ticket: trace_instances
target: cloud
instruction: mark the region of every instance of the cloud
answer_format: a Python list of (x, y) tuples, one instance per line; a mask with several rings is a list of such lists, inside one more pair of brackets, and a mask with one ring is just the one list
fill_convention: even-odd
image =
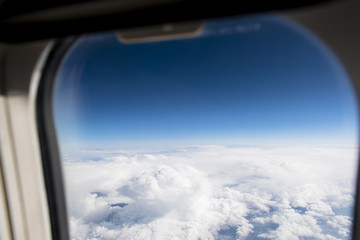
[(83, 151), (68, 153), (64, 157), (65, 178), (71, 235), (71, 239), (250, 239), (254, 238), (275, 239), (350, 239), (350, 233), (357, 152), (354, 148), (233, 148), (221, 146), (191, 146), (157, 150), (113, 150)]

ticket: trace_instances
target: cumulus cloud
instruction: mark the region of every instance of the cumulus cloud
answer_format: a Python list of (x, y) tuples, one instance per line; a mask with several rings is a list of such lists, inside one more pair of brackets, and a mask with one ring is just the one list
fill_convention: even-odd
[(67, 153), (64, 157), (65, 178), (71, 235), (72, 239), (221, 239), (349, 239), (352, 220), (351, 211), (353, 203), (357, 150), (353, 148), (312, 148), (308, 147), (290, 148), (256, 148), (213, 146), (193, 146), (156, 150), (112, 150), (82, 151)]

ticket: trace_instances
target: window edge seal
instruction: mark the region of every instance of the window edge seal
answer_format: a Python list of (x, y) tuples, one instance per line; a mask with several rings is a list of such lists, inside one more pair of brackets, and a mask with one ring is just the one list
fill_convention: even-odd
[(53, 111), (53, 95), (56, 76), (63, 59), (68, 51), (73, 45), (77, 41), (78, 37), (70, 37), (62, 39), (56, 40), (45, 62), (39, 83), (38, 88), (35, 105), (36, 111), (36, 121), (38, 132), (43, 170), (50, 218), (51, 234), (53, 240), (66, 240), (70, 239), (68, 222), (68, 218), (63, 177), (61, 158), (56, 133)]

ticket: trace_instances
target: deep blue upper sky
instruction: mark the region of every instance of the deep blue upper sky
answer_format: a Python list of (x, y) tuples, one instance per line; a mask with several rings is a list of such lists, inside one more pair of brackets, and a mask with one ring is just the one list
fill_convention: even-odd
[(133, 44), (121, 44), (117, 39), (115, 33), (108, 33), (83, 37), (69, 53), (59, 71), (55, 93), (55, 116), (60, 141), (64, 144), (84, 146), (104, 146), (155, 142), (162, 143), (216, 144), (220, 143), (235, 144), (297, 143), (314, 144), (355, 144), (357, 139), (357, 110), (351, 85), (344, 70), (330, 51), (315, 37), (300, 27), (280, 17), (266, 15), (220, 20), (213, 20), (206, 23), (200, 36), (192, 38)]

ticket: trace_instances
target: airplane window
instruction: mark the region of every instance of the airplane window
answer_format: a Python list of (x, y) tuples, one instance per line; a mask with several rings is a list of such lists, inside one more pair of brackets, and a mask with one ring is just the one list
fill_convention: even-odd
[(60, 145), (65, 178), (71, 239), (337, 239), (351, 239), (358, 149), (358, 115), (354, 92), (346, 72), (337, 58), (318, 38), (302, 27), (278, 15), (265, 14), (245, 17), (207, 20), (195, 36), (152, 39), (145, 41), (123, 41), (119, 33), (115, 32), (87, 35), (79, 38), (64, 58), (57, 76), (54, 97), (54, 110), (57, 133)]

